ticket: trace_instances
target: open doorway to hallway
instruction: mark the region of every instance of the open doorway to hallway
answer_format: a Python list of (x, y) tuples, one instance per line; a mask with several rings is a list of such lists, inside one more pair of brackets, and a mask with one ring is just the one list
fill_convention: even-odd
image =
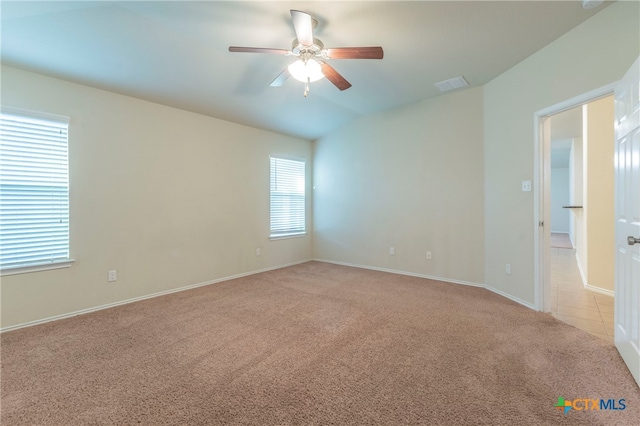
[(550, 312), (556, 318), (613, 343), (614, 317), (614, 249), (614, 113), (613, 96), (607, 96), (550, 116), (550, 148), (548, 176), (551, 239), (546, 240), (550, 243), (550, 287), (545, 296), (549, 298)]

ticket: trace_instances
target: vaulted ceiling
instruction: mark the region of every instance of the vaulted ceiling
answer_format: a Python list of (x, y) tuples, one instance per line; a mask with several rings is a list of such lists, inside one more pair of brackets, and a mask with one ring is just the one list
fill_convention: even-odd
[[(585, 11), (580, 1), (343, 1), (339, 2), (239, 1), (121, 1), (25, 2), (1, 1), (1, 59), (4, 64), (127, 95), (255, 127), (312, 140), (322, 136), (356, 117), (381, 111), (440, 95), (433, 83), (461, 75), (473, 86), (483, 85), (606, 7), (607, 3)], [(308, 97), (303, 97), (303, 83), (290, 79), (280, 88), (269, 87), (269, 83), (294, 59), (284, 56), (228, 52), (229, 45), (290, 49), (295, 35), (289, 12), (290, 8), (309, 12), (319, 22), (313, 33), (328, 47), (383, 46), (383, 60), (331, 60), (330, 64), (354, 86), (342, 92), (325, 79), (312, 83)]]

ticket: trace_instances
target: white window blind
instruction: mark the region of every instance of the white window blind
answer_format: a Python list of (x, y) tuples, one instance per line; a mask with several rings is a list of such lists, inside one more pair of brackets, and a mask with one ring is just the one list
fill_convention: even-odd
[(305, 223), (305, 162), (280, 158), (270, 157), (270, 237), (284, 237), (305, 234), (306, 230)]
[(38, 265), (68, 260), (69, 255), (68, 140), (68, 120), (51, 120), (43, 118), (3, 112), (0, 116), (0, 270)]

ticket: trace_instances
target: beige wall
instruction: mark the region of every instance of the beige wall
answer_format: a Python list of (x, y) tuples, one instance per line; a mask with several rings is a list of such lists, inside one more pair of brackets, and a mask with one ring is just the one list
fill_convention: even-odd
[[(70, 234), (71, 256), (77, 260), (71, 268), (3, 277), (1, 282), (2, 310), (2, 327), (6, 327), (243, 273), (295, 262), (311, 258), (311, 237), (269, 241), (269, 155), (273, 153), (306, 158), (311, 169), (311, 142), (255, 129), (3, 66), (2, 71), (2, 105), (70, 116)], [(109, 269), (117, 269), (119, 279), (114, 283), (106, 282)], [(263, 256), (255, 257), (256, 247), (261, 247)], [(312, 218), (308, 198), (309, 224)], [(307, 184), (310, 195), (310, 172)]]
[[(268, 155), (276, 153), (311, 159), (311, 143), (10, 68), (2, 67), (2, 104), (71, 116), (71, 248), (77, 264), (68, 269), (5, 277), (1, 284), (3, 327), (108, 304), (220, 278), (304, 260), (311, 257), (440, 277), (454, 281), (484, 284), (524, 302), (534, 304), (534, 192), (521, 192), (521, 181), (534, 179), (534, 112), (618, 80), (639, 54), (639, 2), (616, 2), (483, 87), (458, 92), (357, 120), (314, 143), (315, 231), (313, 236), (270, 242), (268, 238)], [(118, 269), (118, 282), (106, 283), (108, 269)], [(505, 275), (505, 263), (512, 264), (512, 275)], [(262, 256), (256, 258), (254, 248), (262, 247)], [(396, 248), (396, 256), (389, 256), (389, 246)], [(426, 250), (434, 253), (431, 260), (425, 259)]]
[[(534, 116), (535, 112), (619, 80), (639, 55), (640, 28), (638, 24), (639, 2), (616, 2), (588, 20), (484, 86), (485, 232), (485, 284), (532, 304), (534, 300), (534, 195), (537, 188), (532, 192), (521, 192), (520, 181), (533, 179), (534, 169)], [(512, 263), (512, 275), (505, 275), (505, 263)]]
[(584, 121), (586, 125), (584, 140), (586, 148), (585, 163), (586, 180), (585, 191), (586, 226), (587, 266), (587, 285), (610, 291), (614, 291), (614, 262), (615, 242), (614, 209), (614, 98), (611, 96), (586, 104)]
[[(439, 97), (391, 111), (362, 118), (351, 123), (314, 143), (314, 216), (315, 220), (314, 253), (316, 258), (432, 276), (458, 281), (482, 283), (484, 234), (483, 229), (482, 88), (476, 88)], [(432, 251), (432, 260), (426, 260), (426, 251)], [(395, 247), (395, 257), (389, 254), (389, 247)]]

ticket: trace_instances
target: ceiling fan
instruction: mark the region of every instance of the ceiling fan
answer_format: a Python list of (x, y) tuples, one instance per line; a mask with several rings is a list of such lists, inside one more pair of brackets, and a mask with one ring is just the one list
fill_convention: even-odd
[(298, 57), (298, 59), (286, 68), (271, 82), (270, 86), (275, 87), (281, 86), (291, 76), (305, 84), (304, 96), (306, 97), (309, 91), (309, 83), (319, 80), (325, 77), (341, 91), (348, 89), (352, 85), (331, 66), (325, 61), (331, 59), (383, 59), (383, 47), (359, 47), (325, 48), (323, 43), (318, 39), (313, 37), (313, 29), (318, 23), (307, 13), (296, 10), (290, 10), (292, 20), (297, 38), (293, 40), (291, 50), (272, 48), (262, 48), (230, 46), (228, 51), (235, 52), (264, 53)]

